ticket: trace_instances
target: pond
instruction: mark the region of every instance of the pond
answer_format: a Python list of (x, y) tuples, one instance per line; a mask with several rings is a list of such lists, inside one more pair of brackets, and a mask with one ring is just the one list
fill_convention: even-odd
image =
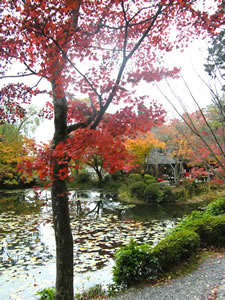
[[(197, 206), (184, 205), (180, 206), (176, 205), (158, 206), (127, 204), (119, 202), (113, 194), (96, 191), (71, 191), (70, 198), (71, 224), (74, 243), (74, 282), (75, 290), (87, 288), (98, 283), (105, 285), (112, 283), (113, 253), (132, 238), (141, 243), (147, 242), (153, 245), (159, 241), (176, 223), (179, 218), (193, 210)], [(31, 190), (22, 191), (0, 191), (0, 296), (0, 300), (15, 299), (37, 299), (35, 292), (43, 288), (53, 286), (55, 281), (55, 251), (54, 232), (52, 226), (52, 218), (50, 192), (46, 190), (40, 197)]]

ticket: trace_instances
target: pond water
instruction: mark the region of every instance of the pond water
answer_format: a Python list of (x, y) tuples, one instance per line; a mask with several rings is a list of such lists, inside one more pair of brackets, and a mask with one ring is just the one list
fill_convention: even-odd
[[(71, 224), (74, 243), (74, 279), (75, 293), (79, 289), (84, 289), (99, 283), (106, 285), (112, 283), (113, 253), (132, 238), (141, 243), (147, 242), (153, 245), (159, 241), (176, 223), (179, 218), (193, 210), (197, 206), (184, 205), (180, 206), (176, 205), (158, 206), (127, 204), (120, 203), (113, 194), (107, 193), (102, 194), (98, 191), (72, 191), (70, 197)], [(54, 286), (55, 278), (55, 246), (50, 197), (50, 192), (46, 191), (39, 197), (31, 190), (21, 191), (0, 191), (0, 300), (15, 299), (37, 299), (36, 292), (46, 287)]]

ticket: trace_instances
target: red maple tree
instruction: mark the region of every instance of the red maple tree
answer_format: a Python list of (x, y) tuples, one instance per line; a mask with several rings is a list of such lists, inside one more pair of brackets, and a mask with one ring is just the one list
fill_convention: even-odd
[[(117, 105), (123, 103), (131, 109), (140, 101), (133, 96), (132, 85), (143, 79), (148, 81), (159, 80), (168, 75), (173, 75), (177, 73), (176, 69), (169, 71), (163, 68), (162, 73), (155, 65), (159, 56), (175, 47), (181, 47), (193, 36), (198, 36), (202, 31), (214, 33), (217, 27), (224, 23), (224, 1), (215, 1), (216, 10), (209, 11), (203, 6), (195, 6), (195, 1), (189, 0), (108, 0), (104, 1), (92, 0), (35, 0), (2, 0), (0, 6), (0, 32), (1, 46), (0, 50), (1, 72), (1, 78), (8, 77), (7, 72), (14, 62), (20, 62), (23, 66), (16, 76), (20, 78), (29, 77), (47, 80), (51, 86), (52, 103), (54, 111), (54, 121), (55, 131), (49, 156), (45, 155), (51, 163), (53, 220), (56, 240), (56, 263), (57, 267), (56, 286), (56, 299), (73, 299), (73, 241), (70, 226), (66, 180), (68, 165), (67, 155), (63, 156), (61, 152), (68, 153), (70, 148), (64, 145), (79, 144), (83, 152), (83, 143), (88, 146), (92, 140), (91, 136), (99, 136), (99, 142), (103, 137), (98, 130), (106, 112), (110, 105)], [(88, 111), (80, 106), (81, 111), (77, 109), (77, 118), (75, 123), (67, 123), (68, 97), (69, 92), (75, 93), (79, 92), (88, 94), (90, 102)], [(123, 126), (115, 117), (109, 118), (109, 124)], [(4, 95), (10, 95), (10, 85), (4, 87)], [(146, 120), (144, 126), (148, 127), (148, 119), (144, 119), (147, 109), (139, 120)], [(25, 93), (21, 92), (19, 96), (21, 101), (25, 101)], [(132, 128), (132, 117), (128, 113), (128, 119), (131, 118), (130, 128)], [(118, 114), (127, 115), (125, 109)], [(177, 30), (176, 37), (170, 32)], [(145, 110), (140, 102), (139, 108)], [(139, 122), (134, 122), (135, 126), (139, 126)], [(86, 114), (81, 114), (83, 108)], [(25, 91), (30, 90), (24, 86)], [(1, 90), (1, 100), (3, 95)]]

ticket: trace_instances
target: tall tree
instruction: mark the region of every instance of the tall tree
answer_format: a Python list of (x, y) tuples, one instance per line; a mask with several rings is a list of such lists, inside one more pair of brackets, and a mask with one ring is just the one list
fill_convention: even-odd
[[(1, 42), (0, 57), (2, 70), (1, 79), (9, 76), (7, 72), (14, 62), (20, 62), (24, 65), (15, 76), (19, 78), (39, 76), (38, 82), (42, 77), (50, 83), (53, 102), (55, 131), (52, 143), (52, 152), (56, 151), (58, 155), (51, 156), (53, 222), (55, 231), (57, 264), (56, 287), (56, 299), (73, 299), (73, 241), (70, 227), (67, 190), (68, 157), (63, 157), (62, 153), (72, 153), (72, 146), (80, 144), (82, 151), (95, 134), (106, 111), (112, 103), (116, 105), (123, 102), (135, 110), (137, 102), (144, 101), (133, 96), (132, 86), (142, 79), (149, 81), (159, 80), (165, 76), (174, 76), (177, 70), (161, 70), (154, 66), (157, 59), (164, 52), (172, 50), (173, 46), (180, 47), (192, 36), (198, 36), (203, 29), (209, 32), (213, 32), (224, 22), (223, 1), (216, 1), (216, 11), (206, 10), (191, 0), (140, 0), (136, 1), (124, 0), (91, 1), (87, 0), (37, 0), (2, 0), (0, 6), (0, 34)], [(89, 95), (90, 103), (90, 113), (83, 116), (74, 123), (67, 123), (68, 94), (71, 90), (76, 93), (80, 91)], [(30, 94), (39, 92), (35, 87), (34, 91), (24, 84), (11, 85), (4, 86), (4, 94), (1, 90), (1, 101), (9, 101), (16, 104), (18, 99), (27, 102)], [(146, 121), (145, 129), (149, 120), (148, 112), (152, 111), (152, 106), (147, 105), (148, 110), (141, 118)], [(175, 38), (171, 33), (174, 28), (179, 29)], [(75, 130), (77, 134), (71, 135)]]

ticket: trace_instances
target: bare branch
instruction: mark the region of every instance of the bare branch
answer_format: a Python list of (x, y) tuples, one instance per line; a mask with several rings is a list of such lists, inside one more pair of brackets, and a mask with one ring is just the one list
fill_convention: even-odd
[(28, 73), (30, 74), (25, 74), (11, 75), (7, 75), (0, 77), (0, 79), (15, 78), (21, 78), (30, 76), (34, 76), (34, 74), (32, 73)]
[(220, 143), (217, 138), (213, 131), (204, 114), (198, 103), (192, 93), (187, 83), (183, 77), (181, 76), (182, 79), (186, 87), (194, 102), (197, 106), (200, 112), (202, 117), (203, 117), (205, 123), (209, 129), (213, 137), (216, 142), (217, 146), (218, 146), (220, 151), (223, 156), (224, 156), (224, 152), (222, 148), (221, 147)]
[[(219, 160), (217, 156), (211, 148), (209, 144), (207, 142), (203, 137), (203, 136), (199, 134), (198, 130), (196, 128), (191, 119), (189, 119), (191, 123), (192, 124), (193, 124), (193, 127), (191, 126), (178, 110), (174, 104), (172, 102), (165, 94), (160, 88), (157, 83), (156, 86), (159, 91), (163, 96), (170, 104), (176, 112), (185, 123), (192, 132), (201, 139), (201, 140), (210, 152), (220, 167), (225, 171), (225, 167), (221, 161)], [(190, 118), (188, 114), (187, 116)]]

